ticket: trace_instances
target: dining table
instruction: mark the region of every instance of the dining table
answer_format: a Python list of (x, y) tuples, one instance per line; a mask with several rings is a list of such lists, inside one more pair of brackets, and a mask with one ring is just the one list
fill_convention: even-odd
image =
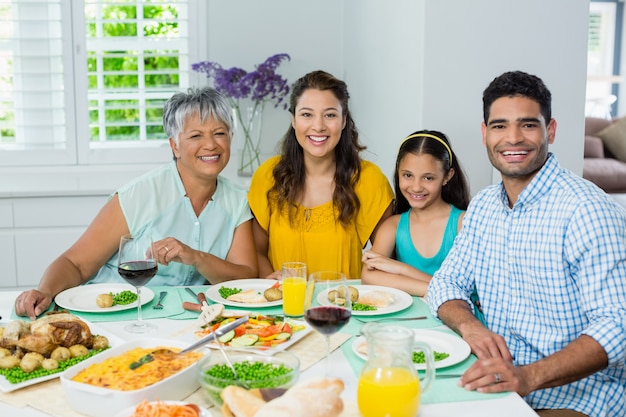
[[(382, 318), (393, 319), (385, 322), (420, 330), (431, 330), (447, 336), (460, 337), (431, 315), (425, 301), (419, 297), (411, 297), (408, 305), (403, 305), (401, 310), (382, 315), (354, 315), (340, 331), (331, 337), (331, 352), (328, 357), (330, 376), (342, 378), (345, 387), (341, 395), (345, 405), (341, 417), (359, 417), (357, 402), (357, 389), (359, 374), (365, 363), (354, 349), (355, 339), (359, 337), (364, 321), (376, 321)], [(428, 390), (422, 393), (418, 417), (462, 416), (467, 417), (528, 417), (538, 416), (518, 394), (511, 392), (488, 394), (465, 390), (457, 385), (458, 378), (444, 377), (461, 374), (477, 359), (471, 354), (460, 362), (448, 367), (437, 369), (435, 379)], [(182, 309), (183, 302), (198, 302), (185, 287), (147, 287), (143, 290), (154, 296), (165, 290), (168, 294), (163, 301), (164, 309), (154, 309), (158, 295), (143, 305), (143, 318), (158, 327), (156, 332), (148, 335), (139, 335), (126, 332), (123, 327), (137, 318), (136, 308), (108, 313), (89, 311), (70, 311), (101, 331), (114, 335), (124, 342), (146, 337), (191, 342), (197, 339), (193, 332), (198, 329), (198, 312)], [(50, 380), (9, 392), (0, 392), (0, 416), (39, 417), (80, 417), (85, 415), (72, 410), (65, 398), (65, 394), (58, 377)], [(322, 335), (313, 330), (285, 349), (300, 358), (301, 366), (300, 380), (326, 376), (326, 343)], [(13, 320), (30, 320), (15, 315), (14, 302), (20, 291), (0, 291), (0, 327)], [(183, 400), (195, 403), (208, 409), (212, 417), (222, 417), (221, 411), (210, 403), (202, 391), (199, 389)], [(269, 308), (245, 308), (255, 314), (281, 314), (283, 308), (279, 305)], [(210, 294), (212, 286), (191, 286), (192, 291)], [(394, 320), (415, 316), (427, 316), (421, 320)], [(209, 304), (216, 302), (209, 297)]]

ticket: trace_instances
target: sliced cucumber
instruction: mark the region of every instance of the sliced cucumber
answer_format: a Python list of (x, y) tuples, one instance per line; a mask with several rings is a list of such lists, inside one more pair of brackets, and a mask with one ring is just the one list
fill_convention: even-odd
[(235, 334), (235, 332), (234, 330), (230, 330), (230, 331), (219, 337), (218, 338), (219, 342), (222, 343), (226, 343), (230, 341), (234, 338)]
[(277, 334), (275, 338), (275, 340), (288, 340), (290, 337), (291, 339), (291, 334), (287, 332), (280, 332), (282, 333)]
[(251, 346), (255, 344), (259, 339), (258, 335), (250, 334), (244, 334), (244, 335), (234, 338), (230, 341), (230, 346), (233, 347), (240, 347)]

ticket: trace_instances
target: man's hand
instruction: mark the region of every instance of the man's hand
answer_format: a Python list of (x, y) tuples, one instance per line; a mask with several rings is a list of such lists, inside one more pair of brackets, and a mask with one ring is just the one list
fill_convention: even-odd
[(512, 362), (512, 356), (503, 337), (493, 332), (481, 325), (475, 325), (473, 326), (464, 328), (462, 335), (463, 339), (469, 344), (474, 354), (480, 359), (497, 358), (501, 358), (508, 362)]
[(516, 367), (509, 361), (500, 357), (493, 357), (485, 359), (479, 359), (467, 370), (459, 381), (459, 386), (471, 391), (475, 390), (482, 393), (491, 393), (507, 391), (516, 392), (521, 396), (529, 394), (533, 389), (529, 384), (527, 376), (524, 367)]

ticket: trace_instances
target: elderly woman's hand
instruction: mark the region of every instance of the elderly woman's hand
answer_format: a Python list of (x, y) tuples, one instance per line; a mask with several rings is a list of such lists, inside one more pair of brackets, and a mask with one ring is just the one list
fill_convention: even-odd
[(169, 237), (153, 243), (154, 256), (156, 261), (160, 264), (168, 266), (171, 261), (182, 263), (188, 265), (193, 265), (195, 260), (196, 250), (193, 249), (174, 238)]
[(47, 310), (51, 303), (53, 298), (52, 296), (35, 289), (31, 290), (25, 291), (18, 296), (15, 303), (15, 311), (18, 316), (28, 316), (31, 320), (35, 320), (38, 316)]

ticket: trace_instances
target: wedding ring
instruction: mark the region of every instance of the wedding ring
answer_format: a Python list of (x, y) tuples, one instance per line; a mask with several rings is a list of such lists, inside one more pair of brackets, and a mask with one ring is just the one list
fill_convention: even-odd
[(497, 384), (501, 382), (501, 375), (499, 373), (495, 373), (495, 383)]
[(171, 251), (170, 250), (166, 245), (164, 248), (166, 251), (167, 252)]

